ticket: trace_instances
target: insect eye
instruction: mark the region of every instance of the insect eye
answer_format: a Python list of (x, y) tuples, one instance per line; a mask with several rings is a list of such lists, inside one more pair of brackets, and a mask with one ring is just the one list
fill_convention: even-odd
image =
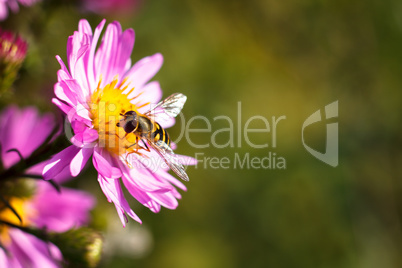
[(137, 115), (135, 111), (129, 111), (125, 113), (124, 116), (127, 116), (125, 117), (130, 116), (136, 116)]

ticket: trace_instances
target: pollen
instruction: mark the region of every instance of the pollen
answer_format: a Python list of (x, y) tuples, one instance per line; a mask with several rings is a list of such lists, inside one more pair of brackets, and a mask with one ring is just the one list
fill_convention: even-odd
[(98, 134), (98, 146), (106, 149), (111, 153), (117, 156), (122, 156), (126, 154), (138, 151), (136, 144), (136, 137), (134, 133), (126, 133), (122, 127), (118, 127), (117, 124), (125, 113), (128, 111), (137, 111), (140, 107), (134, 104), (136, 96), (130, 98), (129, 96), (134, 90), (134, 88), (127, 90), (128, 85), (124, 86), (126, 80), (123, 80), (119, 85), (117, 76), (115, 77), (112, 82), (101, 88), (101, 80), (98, 84), (97, 88), (91, 96), (90, 99), (90, 110), (92, 123)]

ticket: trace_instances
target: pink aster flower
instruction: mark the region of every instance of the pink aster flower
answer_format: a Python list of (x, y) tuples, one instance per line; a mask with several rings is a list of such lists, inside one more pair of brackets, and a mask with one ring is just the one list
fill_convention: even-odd
[[(113, 202), (124, 226), (127, 215), (141, 223), (139, 218), (130, 207), (122, 191), (121, 182), (132, 196), (153, 212), (158, 212), (162, 206), (171, 209), (175, 209), (181, 196), (175, 187), (186, 190), (185, 186), (178, 180), (169, 174), (164, 159), (147, 140), (141, 139), (137, 133), (128, 133), (122, 125), (127, 111), (134, 111), (137, 116), (144, 116), (151, 105), (161, 100), (162, 92), (158, 82), (149, 80), (157, 73), (163, 62), (162, 55), (158, 53), (140, 60), (132, 66), (130, 58), (134, 43), (134, 29), (122, 30), (118, 21), (108, 25), (99, 47), (97, 46), (101, 32), (105, 24), (105, 19), (97, 26), (94, 33), (86, 20), (80, 20), (78, 31), (68, 38), (67, 47), (68, 69), (59, 56), (56, 57), (62, 67), (58, 72), (58, 82), (54, 85), (56, 97), (53, 101), (66, 114), (74, 133), (71, 139), (72, 145), (54, 156), (45, 168), (43, 174), (45, 179), (51, 179), (67, 168), (73, 176), (77, 176), (91, 157), (94, 166), (98, 172), (98, 181), (108, 201)], [(153, 119), (163, 129), (173, 125), (175, 120), (160, 113), (156, 113)], [(195, 164), (195, 159), (185, 156), (175, 156), (173, 167), (179, 167), (183, 164)], [(173, 111), (176, 115), (180, 109)], [(180, 99), (184, 102), (186, 97)]]
[(27, 50), (28, 45), (21, 37), (17, 36), (12, 32), (3, 30), (0, 27), (0, 62), (10, 64), (20, 64), (25, 58)]
[[(28, 107), (21, 110), (15, 106), (10, 106), (1, 112), (0, 117), (0, 135), (1, 155), (0, 155), (4, 168), (7, 169), (20, 161), (20, 156), (15, 152), (7, 152), (12, 149), (16, 149), (24, 159), (31, 155), (46, 139), (52, 132), (56, 125), (55, 118), (50, 114), (40, 115), (35, 107)], [(40, 168), (44, 164), (40, 164), (32, 168), (28, 173), (40, 175), (41, 171)]]
[(6, 19), (8, 16), (8, 7), (12, 12), (17, 13), (19, 10), (19, 4), (26, 6), (30, 6), (41, 0), (0, 0), (0, 21)]
[(100, 14), (119, 13), (132, 13), (135, 8), (140, 4), (140, 0), (83, 0), (83, 7), (88, 11)]
[[(78, 227), (89, 221), (89, 210), (94, 206), (95, 200), (89, 194), (72, 189), (62, 188), (60, 193), (47, 182), (38, 180), (32, 181), (34, 185), (28, 184), (31, 193), (24, 196), (13, 196), (1, 189), (2, 195), (8, 199), (8, 203), (13, 207), (22, 219), (22, 223), (10, 209), (2, 205), (0, 212), (0, 220), (17, 225), (44, 228), (48, 231), (63, 232), (74, 227)], [(52, 131), (55, 125), (55, 119), (49, 114), (40, 116), (35, 108), (19, 109), (13, 106), (3, 111), (0, 115), (0, 129), (1, 161), (6, 169), (19, 162), (20, 157), (16, 151), (8, 151), (12, 149), (17, 150), (23, 158), (27, 158), (36, 149), (42, 144)], [(45, 242), (30, 234), (3, 224), (0, 229), (0, 243), (3, 247), (0, 251), (0, 267), (59, 267), (62, 256), (60, 251), (55, 245)], [(29, 170), (29, 174), (40, 174), (41, 163)]]
[[(15, 197), (9, 198), (8, 202), (17, 212), (22, 219), (22, 226), (27, 226), (39, 228), (44, 228), (50, 232), (64, 232), (72, 228), (79, 227), (88, 222), (89, 218), (89, 210), (93, 208), (95, 202), (92, 196), (84, 192), (65, 188), (62, 187), (60, 193), (56, 191), (53, 187), (46, 182), (42, 181), (36, 181), (35, 193), (30, 198), (21, 198)], [(18, 229), (3, 225), (0, 232), (0, 242), (8, 252), (3, 261), (10, 264), (2, 267), (59, 267), (62, 260), (62, 254), (56, 246), (50, 243), (45, 242), (34, 236)], [(0, 212), (0, 219), (17, 225), (21, 225), (19, 219), (7, 208), (3, 208)], [(0, 253), (0, 264), (2, 262)]]
[(25, 58), (27, 50), (27, 43), (21, 38), (13, 33), (9, 31), (5, 31), (0, 28), (0, 95), (11, 87), (17, 77), (18, 72)]

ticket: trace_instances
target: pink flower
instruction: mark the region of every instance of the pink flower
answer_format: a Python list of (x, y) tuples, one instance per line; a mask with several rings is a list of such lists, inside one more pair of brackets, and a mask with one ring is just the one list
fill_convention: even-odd
[(85, 9), (92, 12), (101, 14), (118, 13), (132, 13), (134, 9), (135, 8), (140, 4), (140, 0), (83, 0), (83, 5), (84, 9)]
[[(32, 194), (21, 196), (15, 196), (2, 192), (2, 196), (7, 196), (8, 201), (22, 219), (22, 225), (39, 228), (44, 228), (48, 231), (63, 232), (74, 227), (78, 227), (88, 222), (89, 218), (88, 212), (95, 204), (94, 198), (88, 194), (80, 191), (65, 188), (61, 188), (61, 193), (57, 192), (48, 182), (37, 180), (33, 183)], [(35, 108), (27, 108), (20, 110), (12, 105), (0, 114), (0, 132), (1, 158), (3, 165), (6, 169), (21, 161), (17, 152), (8, 150), (13, 149), (18, 151), (25, 160), (30, 154), (42, 144), (52, 131), (55, 125), (54, 118), (48, 114), (40, 116)], [(3, 224), (0, 230), (0, 243), (8, 253), (6, 255), (3, 249), (0, 250), (0, 267), (58, 267), (63, 256), (55, 245), (43, 241), (32, 235), (15, 228), (9, 227)], [(4, 207), (0, 211), (0, 219), (20, 226), (21, 223), (15, 214), (9, 209)], [(40, 174), (42, 163), (28, 170), (28, 174)]]
[(5, 31), (0, 28), (0, 61), (9, 64), (20, 64), (25, 58), (27, 50), (27, 43), (21, 38), (13, 33), (9, 31)]
[(0, 0), (0, 21), (6, 19), (8, 16), (8, 7), (12, 12), (16, 13), (19, 11), (19, 7), (18, 3), (25, 6), (30, 6), (37, 2), (41, 1), (39, 0)]
[[(1, 155), (0, 155), (3, 165), (7, 169), (21, 160), (17, 152), (7, 152), (12, 149), (17, 149), (23, 158), (26, 158), (32, 154), (46, 139), (51, 133), (56, 126), (55, 118), (50, 114), (40, 115), (35, 107), (28, 107), (21, 110), (15, 106), (10, 106), (1, 112), (0, 117), (0, 133)], [(32, 168), (32, 174), (41, 174), (40, 167), (38, 166)]]
[(20, 37), (9, 31), (5, 31), (0, 28), (0, 95), (10, 89), (16, 78), (17, 78), (18, 72), (25, 58), (27, 50), (27, 43), (22, 39)]
[[(54, 85), (56, 97), (53, 101), (59, 108), (67, 114), (67, 118), (71, 124), (74, 134), (71, 138), (72, 145), (54, 156), (45, 168), (43, 174), (45, 179), (50, 179), (67, 169), (75, 176), (79, 174), (91, 156), (93, 164), (98, 172), (98, 181), (108, 201), (113, 202), (124, 226), (127, 215), (141, 223), (139, 218), (130, 207), (122, 191), (120, 179), (130, 194), (153, 212), (159, 212), (162, 206), (171, 209), (175, 209), (181, 196), (174, 186), (186, 191), (185, 185), (168, 173), (164, 160), (148, 142), (149, 151), (138, 147), (146, 147), (146, 142), (136, 144), (137, 135), (125, 131), (118, 123), (126, 111), (133, 111), (142, 116), (149, 108), (149, 104), (156, 103), (162, 98), (162, 92), (158, 82), (149, 80), (157, 73), (163, 62), (162, 55), (158, 53), (142, 59), (132, 66), (130, 57), (134, 43), (134, 29), (122, 30), (118, 21), (109, 24), (98, 48), (97, 44), (106, 20), (100, 23), (93, 33), (87, 20), (80, 20), (79, 28), (67, 41), (68, 70), (59, 56), (56, 57), (62, 68), (58, 71), (58, 82)], [(156, 114), (154, 119), (164, 128), (174, 125), (174, 119)], [(195, 164), (195, 159), (178, 155), (176, 160), (184, 164)]]
[(0, 249), (0, 267), (31, 267), (35, 268), (46, 267), (52, 268), (53, 267), (61, 267), (60, 263), (62, 260), (62, 256), (60, 250), (53, 244), (45, 242), (16, 228), (8, 228), (6, 231), (8, 236), (7, 240), (3, 241), (4, 249)]
[[(89, 221), (89, 210), (94, 207), (95, 201), (89, 194), (76, 190), (61, 188), (61, 194), (46, 182), (42, 181), (35, 181), (37, 185), (34, 195), (30, 198), (10, 198), (9, 202), (16, 210), (22, 219), (23, 226), (28, 226), (40, 228), (44, 228), (48, 231), (63, 232), (73, 228), (81, 226)], [(62, 254), (56, 246), (50, 243), (47, 243), (32, 235), (15, 228), (8, 227), (3, 225), (0, 234), (0, 242), (5, 247), (8, 252), (6, 260), (10, 265), (0, 267), (59, 267), (62, 259)], [(0, 213), (0, 219), (16, 224), (20, 223), (16, 216), (8, 209), (3, 209)], [(2, 262), (0, 253), (0, 263)]]

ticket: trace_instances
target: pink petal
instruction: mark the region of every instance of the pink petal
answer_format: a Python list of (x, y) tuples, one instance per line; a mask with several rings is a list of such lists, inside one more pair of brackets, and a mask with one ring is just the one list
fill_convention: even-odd
[(56, 59), (59, 63), (61, 67), (61, 71), (62, 70), (67, 74), (68, 74), (69, 79), (71, 79), (72, 78), (67, 68), (62, 60), (60, 56), (58, 56), (57, 54)]
[(163, 193), (154, 193), (150, 192), (148, 193), (147, 193), (150, 197), (161, 205), (169, 209), (173, 209), (177, 208), (178, 204), (178, 202), (174, 196), (169, 192)]
[(57, 261), (50, 255), (49, 249), (47, 243), (39, 239), (32, 235), (23, 232), (23, 231), (14, 228), (9, 231), (12, 243), (8, 248), (15, 258), (16, 264), (15, 262), (13, 266), (17, 264), (21, 265), (23, 267), (50, 267), (48, 268), (58, 267)]
[(161, 171), (157, 173), (157, 175), (160, 179), (165, 180), (179, 188), (185, 191), (187, 190), (186, 186), (179, 180), (165, 171)]
[(85, 71), (84, 55), (89, 51), (90, 45), (90, 39), (91, 37), (86, 34), (80, 33), (75, 31), (74, 34), (68, 38), (67, 47), (67, 51), (68, 63), (73, 78), (77, 80), (82, 87), (88, 88), (88, 82), (85, 76), (86, 72)]
[(99, 38), (106, 21), (104, 18), (96, 28), (92, 39), (90, 51), (88, 55), (87, 67), (86, 71), (88, 79), (89, 87), (89, 93), (92, 93), (94, 89), (95, 90), (97, 85), (96, 82), (98, 78), (95, 70), (96, 70), (95, 59), (95, 52), (97, 44)]
[(68, 105), (56, 98), (52, 98), (52, 102), (61, 110), (66, 114), (68, 114), (72, 108)]
[(72, 228), (81, 226), (89, 221), (89, 210), (93, 208), (96, 202), (96, 200), (92, 196), (85, 192), (66, 188), (61, 188), (61, 194), (45, 182), (40, 182), (38, 189), (36, 194), (29, 204), (32, 209), (36, 211), (37, 214), (30, 221), (34, 222), (36, 227), (45, 228), (50, 231), (63, 232)]
[(71, 142), (78, 147), (81, 147), (92, 148), (97, 144), (94, 142), (98, 140), (98, 132), (94, 129), (86, 128), (85, 130), (81, 132), (74, 135), (75, 136), (71, 138)]
[(134, 88), (139, 89), (144, 85), (158, 72), (162, 65), (163, 61), (163, 56), (159, 53), (150, 56), (142, 59), (135, 64), (124, 76), (128, 78), (127, 82), (130, 84), (130, 88)]
[(64, 80), (70, 80), (72, 79), (70, 75), (67, 70), (65, 70), (61, 69), (57, 71), (57, 73), (58, 81), (60, 82)]
[(81, 133), (88, 129), (88, 126), (83, 122), (76, 120), (71, 122), (71, 126), (75, 134)]
[(135, 199), (146, 207), (148, 207), (152, 212), (156, 213), (160, 211), (160, 205), (153, 200), (143, 191), (139, 188), (132, 184), (130, 180), (124, 178), (128, 178), (123, 175), (123, 182), (126, 188), (129, 192)]
[(162, 127), (166, 129), (171, 127), (175, 125), (176, 121), (176, 119), (174, 118), (169, 118), (163, 117), (165, 118), (161, 118), (158, 116), (156, 116), (156, 120)]
[(119, 36), (122, 30), (120, 24), (117, 22), (113, 22), (107, 26), (102, 42), (97, 52), (95, 57), (95, 61), (96, 75), (102, 74), (103, 78), (103, 82), (102, 86), (110, 82), (116, 74), (113, 71), (115, 63), (116, 58), (116, 54), (118, 46)]
[(71, 79), (67, 80), (64, 80), (65, 85), (66, 84), (73, 94), (75, 94), (77, 100), (81, 103), (85, 103), (87, 99), (88, 93), (88, 91), (82, 89), (75, 79)]
[[(7, 18), (8, 16), (8, 9), (6, 5), (6, 3), (0, 3), (0, 21), (1, 21)], [(6, 266), (1, 266), (4, 267)]]
[(47, 162), (46, 166), (44, 167), (43, 174), (44, 179), (47, 180), (52, 179), (62, 172), (65, 167), (69, 165), (71, 161), (78, 152), (80, 149), (73, 145), (72, 145), (55, 155), (49, 160)]
[[(59, 174), (54, 177), (53, 178), (52, 180), (59, 184), (63, 183), (71, 179), (72, 178), (69, 166), (67, 165)], [(47, 162), (42, 162), (28, 169), (26, 173), (38, 175), (42, 175), (45, 165), (46, 167)]]
[(121, 79), (123, 75), (127, 68), (127, 64), (131, 62), (130, 57), (134, 44), (135, 35), (133, 29), (128, 29), (122, 33), (121, 27), (119, 23), (116, 21), (108, 25), (102, 42), (96, 54), (95, 58), (96, 72), (98, 77), (101, 73), (104, 79), (103, 83), (109, 83), (114, 76), (119, 75)]
[(86, 122), (87, 122), (87, 126), (88, 125), (91, 125), (88, 122), (91, 122), (92, 120), (90, 116), (90, 113), (87, 106), (86, 107), (86, 103), (78, 103), (76, 107), (75, 108), (75, 115)]
[[(55, 120), (52, 114), (39, 115), (36, 108), (28, 107), (21, 110), (14, 106), (11, 106), (0, 114), (1, 119), (0, 136), (0, 143), (2, 146), (1, 150), (3, 163), (5, 167), (8, 167), (20, 160), (19, 155), (14, 152), (6, 152), (11, 149), (17, 149), (25, 159), (27, 157), (44, 142), (55, 126)], [(24, 126), (24, 130), (21, 132), (21, 126)]]
[(112, 166), (110, 162), (111, 159), (105, 159), (109, 157), (107, 157), (107, 153), (103, 153), (102, 150), (95, 150), (93, 156), (93, 162), (94, 166), (101, 175), (106, 178), (111, 179), (116, 179), (120, 178), (122, 174), (120, 170), (120, 169), (117, 168)]
[[(98, 180), (102, 189), (108, 200), (112, 202), (118, 207), (115, 208), (119, 208), (123, 210), (122, 211), (126, 212), (129, 216), (135, 220), (140, 223), (142, 223), (142, 222), (138, 216), (133, 212), (124, 196), (123, 192), (122, 192), (119, 180), (116, 180), (104, 178), (102, 176), (98, 176)], [(125, 225), (125, 220), (121, 212), (119, 214), (119, 209), (117, 209), (117, 213), (118, 212), (123, 225), (124, 227)]]
[(127, 180), (138, 188), (147, 191), (168, 191), (173, 188), (170, 184), (164, 183), (157, 179), (150, 169), (140, 161), (136, 159), (136, 162), (132, 162), (134, 167), (131, 169), (125, 168), (123, 174)]
[(66, 85), (65, 81), (63, 81), (56, 83), (54, 86), (54, 92), (57, 97), (58, 98), (73, 107), (77, 104), (77, 101), (76, 96), (72, 90)]
[(116, 61), (115, 68), (114, 72), (122, 77), (124, 73), (128, 70), (127, 66), (131, 66), (131, 54), (134, 46), (135, 38), (135, 34), (133, 29), (126, 29), (120, 37), (118, 50), (116, 53)]
[[(128, 98), (133, 98), (133, 97), (138, 95), (138, 98), (135, 98), (133, 101), (134, 104), (137, 104), (137, 106), (142, 106), (140, 105), (150, 102), (148, 103), (155, 104), (157, 103), (161, 100), (162, 96), (162, 90), (161, 90), (159, 82), (155, 81), (153, 81), (147, 84), (139, 90), (134, 90), (129, 96), (128, 94)], [(147, 106), (142, 108), (142, 109), (146, 109), (144, 112), (150, 109), (153, 106), (147, 107)], [(131, 89), (131, 85), (130, 84), (129, 89)], [(142, 112), (141, 109), (140, 112)]]
[[(10, 267), (10, 263), (9, 265), (8, 260), (7, 256), (2, 248), (0, 248), (0, 267)], [(1, 11), (1, 7), (0, 9)], [(1, 16), (0, 18), (1, 20)]]
[(93, 149), (91, 148), (82, 148), (72, 160), (70, 167), (71, 175), (74, 177), (76, 177), (81, 171), (83, 169), (89, 158), (92, 154), (93, 153)]
[(81, 104), (79, 102), (76, 106), (72, 107), (67, 114), (68, 121), (69, 120), (72, 124), (74, 121), (78, 121), (83, 123), (87, 126), (91, 126), (92, 124), (92, 119), (90, 118), (90, 114), (87, 108)]
[(83, 19), (82, 18), (79, 22), (78, 31), (86, 34), (92, 36), (92, 30), (90, 25), (87, 20)]

